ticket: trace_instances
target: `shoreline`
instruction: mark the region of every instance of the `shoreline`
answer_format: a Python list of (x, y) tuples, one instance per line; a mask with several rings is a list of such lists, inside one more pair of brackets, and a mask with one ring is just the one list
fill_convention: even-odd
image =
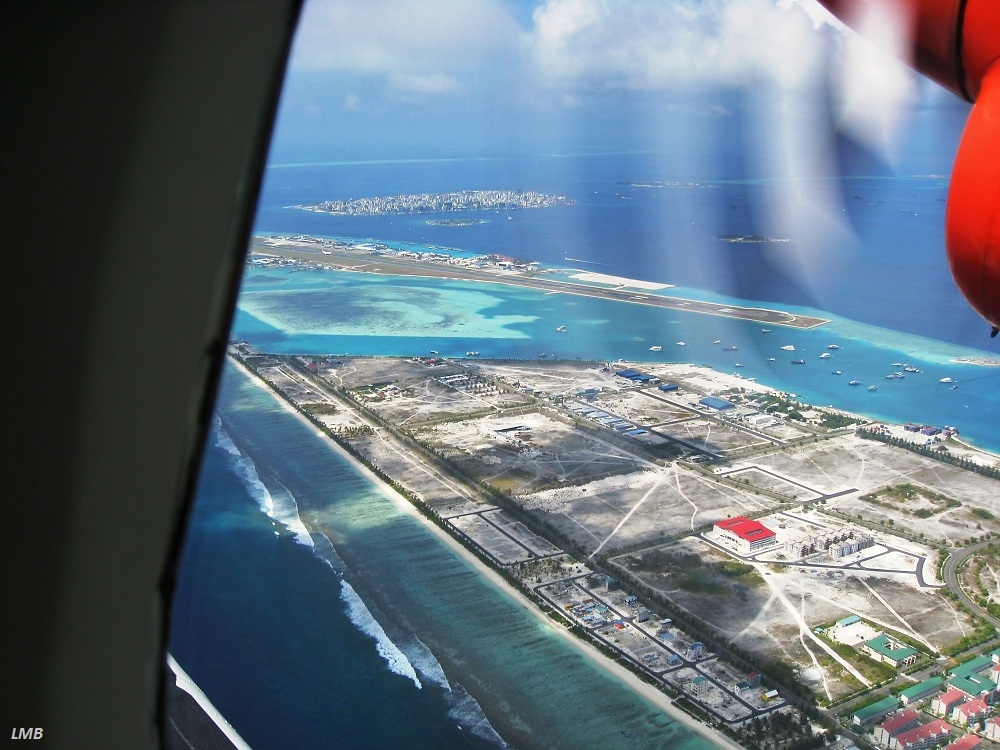
[[(595, 665), (640, 695), (649, 703), (662, 711), (673, 721), (680, 723), (720, 747), (742, 750), (742, 746), (673, 705), (674, 699), (644, 681), (627, 669), (602, 654), (592, 645), (555, 624), (531, 599), (507, 583), (498, 573), (463, 546), (447, 532), (429, 520), (408, 500), (384, 482), (367, 466), (324, 433), (284, 397), (280, 395), (238, 359), (229, 357), (238, 366), (237, 370), (257, 387), (265, 391), (284, 409), (301, 421), (303, 425), (311, 429), (339, 457), (344, 459), (389, 499), (398, 510), (411, 517), (417, 519), (434, 535), (467, 563), (495, 589), (521, 605), (535, 618), (576, 648)], [(309, 523), (303, 520), (308, 529)]]
[[(794, 314), (786, 311), (755, 306), (709, 302), (692, 298), (650, 294), (650, 287), (666, 288), (673, 285), (629, 279), (615, 285), (601, 286), (545, 277), (554, 272), (565, 272), (569, 269), (553, 269), (533, 276), (514, 270), (486, 269), (432, 262), (399, 256), (394, 250), (392, 254), (360, 254), (371, 250), (325, 249), (322, 244), (288, 241), (278, 245), (257, 237), (251, 243), (249, 254), (283, 258), (292, 262), (311, 263), (339, 270), (387, 275), (413, 276), (471, 282), (499, 283), (553, 293), (559, 292), (726, 318), (742, 320), (800, 330), (809, 330), (828, 324), (830, 319)], [(571, 269), (576, 274), (587, 276), (587, 272)]]

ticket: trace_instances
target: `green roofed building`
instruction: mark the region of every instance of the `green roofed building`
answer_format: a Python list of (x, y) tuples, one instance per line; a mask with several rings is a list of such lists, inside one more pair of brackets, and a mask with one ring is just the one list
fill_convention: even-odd
[(899, 700), (895, 697), (890, 696), (870, 705), (856, 711), (852, 716), (852, 724), (860, 727), (866, 729), (877, 723), (883, 718), (893, 711), (899, 708)]
[(952, 677), (948, 681), (951, 686), (961, 691), (971, 698), (984, 697), (989, 701), (998, 686), (987, 675), (981, 674), (994, 665), (990, 656), (980, 656), (966, 662), (952, 670)]
[(917, 660), (919, 653), (916, 649), (902, 644), (883, 633), (878, 636), (862, 644), (861, 650), (877, 661), (885, 662), (896, 668), (913, 663)]
[(934, 677), (911, 686), (898, 694), (898, 698), (904, 707), (917, 701), (930, 696), (939, 692), (944, 683), (943, 677)]
[(950, 671), (952, 674), (958, 676), (968, 676), (972, 674), (978, 674), (986, 670), (993, 663), (991, 657), (987, 656), (979, 656), (962, 663)]

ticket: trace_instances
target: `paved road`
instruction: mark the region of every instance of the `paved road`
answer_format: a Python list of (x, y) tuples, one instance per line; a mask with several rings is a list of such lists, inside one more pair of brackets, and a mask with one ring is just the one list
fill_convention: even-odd
[(944, 580), (949, 590), (956, 594), (960, 601), (972, 611), (985, 620), (1000, 629), (1000, 621), (981, 608), (965, 593), (958, 578), (958, 570), (967, 558), (995, 542), (987, 541), (971, 545), (953, 552), (947, 559), (944, 566)]

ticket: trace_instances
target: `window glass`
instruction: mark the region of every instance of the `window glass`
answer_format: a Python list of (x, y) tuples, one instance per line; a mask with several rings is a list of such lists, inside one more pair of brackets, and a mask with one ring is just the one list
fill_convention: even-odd
[[(940, 550), (975, 545), (998, 533), (998, 363), (988, 327), (954, 287), (944, 249), (944, 219), (951, 164), (970, 107), (862, 41), (811, 3), (753, 2), (444, 1), (416, 2), (309, 2), (292, 53), (174, 603), (169, 664), (180, 678), (168, 701), (167, 742), (221, 734), (252, 748), (582, 748), (759, 746), (766, 736), (806, 744), (823, 731), (844, 732), (817, 709), (934, 661), (939, 654), (987, 639), (992, 627), (949, 599)], [(979, 576), (982, 608), (997, 581)]]

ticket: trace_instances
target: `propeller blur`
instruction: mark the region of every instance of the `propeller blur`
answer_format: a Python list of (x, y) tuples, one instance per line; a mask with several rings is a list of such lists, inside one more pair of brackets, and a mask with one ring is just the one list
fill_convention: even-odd
[(995, 0), (819, 0), (839, 19), (864, 35), (872, 30), (871, 18), (893, 19), (894, 48), (917, 70), (973, 104), (955, 159), (948, 199), (945, 232), (949, 264), (956, 283), (973, 308), (992, 326), (992, 337), (1000, 331), (1000, 158), (996, 158), (1000, 147), (1000, 3)]

